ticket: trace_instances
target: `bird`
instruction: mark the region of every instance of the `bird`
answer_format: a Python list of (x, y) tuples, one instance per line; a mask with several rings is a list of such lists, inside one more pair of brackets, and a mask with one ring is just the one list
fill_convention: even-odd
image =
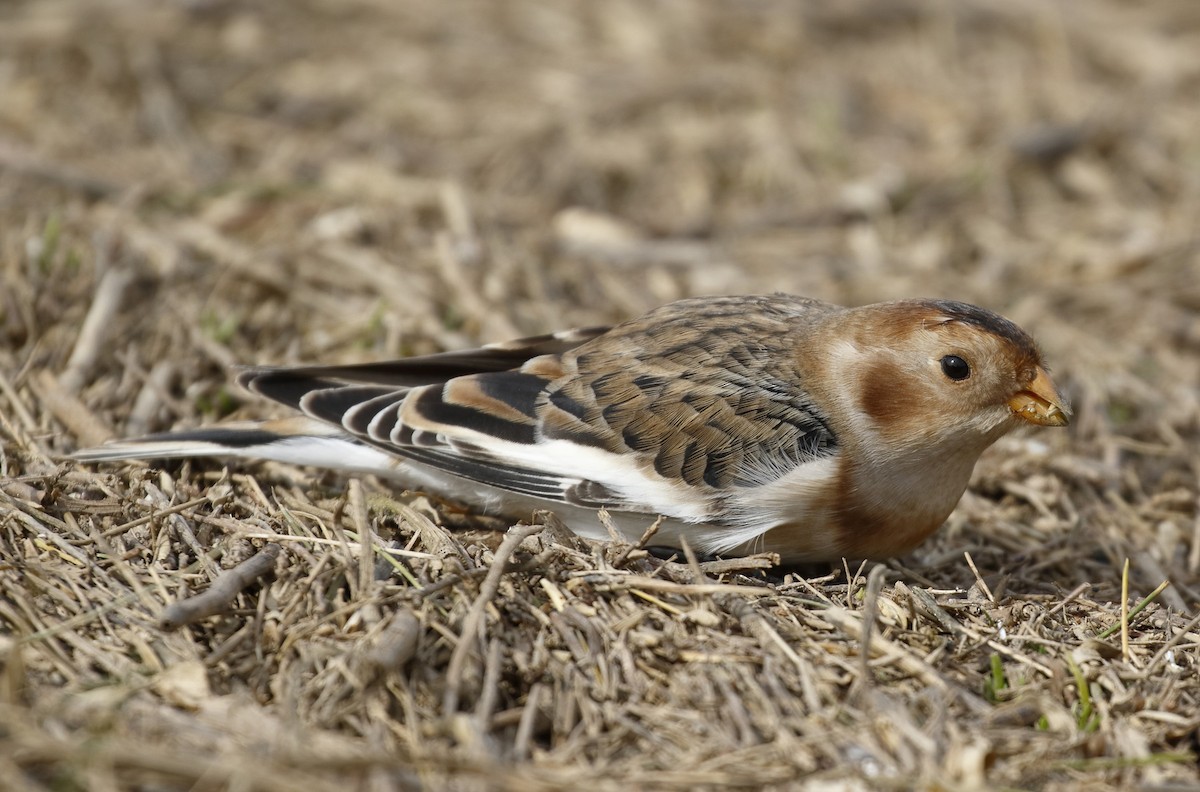
[(621, 324), (563, 331), (470, 349), (364, 364), (245, 368), (236, 379), (243, 389), (299, 411), (278, 419), (223, 424), (114, 442), (74, 454), (82, 462), (210, 456), (246, 457), (371, 474), (466, 505), (481, 514), (517, 518), (548, 508), (580, 536), (607, 541), (612, 527), (633, 542), (657, 519), (653, 544), (730, 557), (770, 551), (787, 564), (887, 558), (907, 554), (941, 526), (963, 495), (981, 452), (1019, 425), (1066, 427), (1072, 414), (1033, 339), (1012, 321), (977, 305), (942, 299), (907, 299), (852, 307), (781, 293), (766, 295), (698, 297), (671, 302)]

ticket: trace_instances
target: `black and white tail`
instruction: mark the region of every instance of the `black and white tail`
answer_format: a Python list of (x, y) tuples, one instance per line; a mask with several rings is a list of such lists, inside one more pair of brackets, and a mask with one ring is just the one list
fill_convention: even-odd
[(272, 421), (235, 423), (186, 431), (155, 434), (135, 439), (114, 441), (77, 452), (72, 458), (86, 462), (99, 462), (129, 460), (153, 460), (194, 457), (229, 457), (265, 460), (387, 476), (395, 473), (397, 457), (358, 441), (330, 424), (303, 417), (291, 417)]

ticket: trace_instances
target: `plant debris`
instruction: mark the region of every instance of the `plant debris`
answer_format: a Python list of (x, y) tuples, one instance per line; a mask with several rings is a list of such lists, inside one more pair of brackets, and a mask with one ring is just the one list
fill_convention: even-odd
[[(1194, 2), (1048, 4), (1027, 0), (675, 3), (412, 0), (402, 3), (188, 2), (10, 2), (0, 13), (0, 789), (12, 790), (791, 789), (1185, 789), (1200, 782), (1200, 142), (1200, 14)], [(853, 304), (910, 296), (951, 296), (1004, 312), (1039, 339), (1078, 416), (1066, 432), (1005, 438), (986, 454), (964, 499), (941, 532), (909, 556), (878, 563), (782, 570), (771, 557), (712, 560), (655, 557), (652, 524), (637, 545), (586, 543), (543, 512), (510, 527), (424, 493), (279, 464), (210, 461), (82, 466), (67, 455), (106, 438), (279, 413), (230, 389), (232, 365), (372, 361), (621, 320), (685, 295), (782, 291)]]

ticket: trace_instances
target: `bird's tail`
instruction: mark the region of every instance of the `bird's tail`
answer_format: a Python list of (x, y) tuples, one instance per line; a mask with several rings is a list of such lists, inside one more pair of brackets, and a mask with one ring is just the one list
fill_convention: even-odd
[(295, 417), (263, 422), (241, 422), (187, 431), (162, 433), (129, 440), (119, 440), (76, 452), (72, 458), (84, 462), (96, 462), (218, 456), (258, 459), (388, 476), (395, 475), (397, 458), (360, 442), (331, 425), (300, 417)]

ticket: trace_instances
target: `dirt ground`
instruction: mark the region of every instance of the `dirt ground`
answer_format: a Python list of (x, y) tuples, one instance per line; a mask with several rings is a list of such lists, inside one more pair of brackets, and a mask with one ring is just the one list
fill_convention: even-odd
[[(1200, 3), (1018, 0), (804, 2), (385, 0), (12, 0), (0, 6), (0, 782), (3, 790), (784, 789), (1196, 789), (1200, 770)], [(230, 388), (234, 364), (368, 361), (619, 320), (683, 295), (782, 291), (856, 304), (903, 296), (949, 296), (1000, 310), (1034, 333), (1077, 410), (1072, 427), (1006, 438), (986, 455), (962, 504), (937, 536), (906, 558), (809, 574), (758, 565), (658, 561), (628, 546), (582, 544), (539, 516), (517, 546), (432, 496), (275, 464), (77, 465), (67, 454), (112, 437), (278, 413)], [(252, 556), (265, 563), (221, 612), (169, 631), (163, 610)]]

